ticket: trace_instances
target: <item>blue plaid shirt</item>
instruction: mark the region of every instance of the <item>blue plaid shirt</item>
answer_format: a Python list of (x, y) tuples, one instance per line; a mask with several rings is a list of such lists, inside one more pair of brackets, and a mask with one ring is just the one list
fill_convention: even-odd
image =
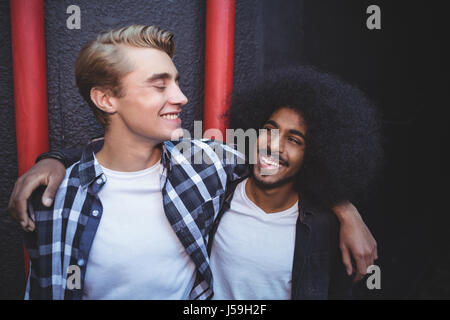
[[(97, 194), (106, 182), (106, 177), (103, 173), (100, 165), (95, 160), (94, 153), (101, 148), (103, 141), (90, 144), (84, 149), (80, 160), (66, 170), (66, 175), (58, 190), (52, 207), (48, 208), (41, 204), (42, 188), (34, 193), (29, 203), (29, 212), (35, 222), (36, 228), (34, 232), (24, 234), (26, 247), (30, 257), (30, 272), (27, 283), (25, 299), (81, 299), (89, 254), (102, 214), (102, 205)], [(177, 142), (165, 141), (162, 146), (162, 157), (163, 171), (161, 177), (161, 186), (165, 213), (176, 234), (190, 257), (196, 265), (196, 279), (189, 299), (210, 299), (213, 294), (212, 286), (213, 282), (207, 251), (208, 235), (223, 202), (227, 184), (245, 174), (244, 156), (231, 147), (211, 140), (198, 140), (184, 139)], [(78, 266), (81, 273), (81, 288), (68, 288), (67, 281), (73, 266)]]

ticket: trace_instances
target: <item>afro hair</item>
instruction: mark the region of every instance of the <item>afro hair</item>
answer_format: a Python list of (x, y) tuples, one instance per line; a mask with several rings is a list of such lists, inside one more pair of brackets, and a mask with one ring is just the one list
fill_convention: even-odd
[(325, 205), (330, 206), (345, 200), (355, 201), (359, 197), (363, 195), (379, 172), (383, 155), (381, 139), (381, 118), (378, 110), (359, 89), (328, 73), (321, 72), (310, 66), (299, 66), (292, 68), (279, 70), (270, 74), (252, 88), (236, 93), (232, 98), (232, 104), (229, 115), (231, 129), (260, 129), (275, 111), (283, 106), (299, 111), (305, 120), (308, 127), (306, 138), (306, 147), (303, 165), (296, 179), (296, 188), (308, 197)]

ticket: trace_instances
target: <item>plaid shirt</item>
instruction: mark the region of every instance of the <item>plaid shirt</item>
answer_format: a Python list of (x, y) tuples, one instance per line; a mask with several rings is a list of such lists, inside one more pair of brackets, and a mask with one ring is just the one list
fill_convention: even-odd
[[(66, 170), (66, 175), (58, 190), (52, 207), (48, 208), (42, 205), (40, 200), (43, 192), (43, 188), (38, 189), (33, 195), (29, 204), (29, 211), (36, 224), (36, 230), (31, 233), (24, 233), (25, 242), (30, 258), (30, 268), (25, 297), (27, 299), (81, 299), (89, 254), (102, 214), (102, 205), (97, 194), (106, 182), (106, 177), (103, 173), (100, 165), (95, 161), (94, 153), (101, 148), (103, 142), (88, 145), (83, 151), (81, 159)], [(189, 299), (210, 299), (213, 294), (212, 286), (213, 282), (207, 251), (208, 236), (224, 199), (227, 184), (245, 173), (246, 168), (243, 155), (227, 145), (208, 140), (198, 140), (184, 139), (177, 142), (165, 141), (162, 146), (162, 163), (161, 186), (165, 213), (176, 234), (190, 257), (196, 265), (196, 279)], [(68, 288), (67, 283), (73, 271), (74, 265), (79, 267), (81, 278), (81, 288)]]

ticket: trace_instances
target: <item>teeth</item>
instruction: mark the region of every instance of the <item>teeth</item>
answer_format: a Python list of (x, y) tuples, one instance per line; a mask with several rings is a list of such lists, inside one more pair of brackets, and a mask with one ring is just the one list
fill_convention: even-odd
[(167, 119), (172, 120), (177, 119), (179, 116), (179, 114), (167, 114), (160, 116), (164, 119)]
[(263, 163), (267, 164), (272, 166), (279, 167), (279, 163), (275, 161), (272, 157), (268, 157), (262, 156), (260, 158)]

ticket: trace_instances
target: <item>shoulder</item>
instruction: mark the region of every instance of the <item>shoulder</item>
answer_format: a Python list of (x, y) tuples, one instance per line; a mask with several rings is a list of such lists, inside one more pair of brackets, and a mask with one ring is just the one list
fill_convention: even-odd
[(237, 150), (236, 146), (227, 144), (219, 141), (207, 139), (181, 139), (177, 141), (167, 141), (163, 143), (169, 153), (172, 159), (179, 160), (183, 160), (189, 163), (198, 165), (203, 164), (208, 165), (220, 163), (224, 166), (228, 165), (241, 164), (245, 164), (245, 156)]
[(299, 193), (299, 206), (301, 206), (303, 211), (307, 214), (315, 218), (316, 221), (320, 223), (335, 223), (339, 221), (336, 216), (331, 209), (319, 201), (314, 199), (303, 193)]
[(299, 210), (303, 211), (305, 215), (305, 220), (310, 227), (311, 231), (311, 237), (313, 241), (313, 245), (320, 251), (327, 251), (339, 243), (339, 221), (331, 209), (318, 202), (314, 201), (307, 197), (300, 195), (299, 198)]
[(225, 151), (237, 154), (240, 153), (236, 149), (236, 145), (230, 145), (220, 141), (209, 139), (182, 139), (174, 141), (165, 141), (163, 145), (171, 151), (174, 147), (179, 150), (182, 148), (189, 148), (203, 150), (207, 151), (212, 150), (223, 148)]
[(30, 198), (29, 205), (30, 213), (34, 216), (33, 218), (39, 219), (45, 212), (49, 213), (58, 208), (58, 203), (62, 201), (59, 200), (66, 198), (68, 193), (74, 193), (69, 191), (80, 187), (79, 172), (79, 161), (78, 161), (66, 169), (65, 175), (59, 186), (53, 202), (51, 206), (47, 207), (42, 204), (42, 197), (45, 191), (46, 186), (41, 186), (36, 189), (32, 194)]

